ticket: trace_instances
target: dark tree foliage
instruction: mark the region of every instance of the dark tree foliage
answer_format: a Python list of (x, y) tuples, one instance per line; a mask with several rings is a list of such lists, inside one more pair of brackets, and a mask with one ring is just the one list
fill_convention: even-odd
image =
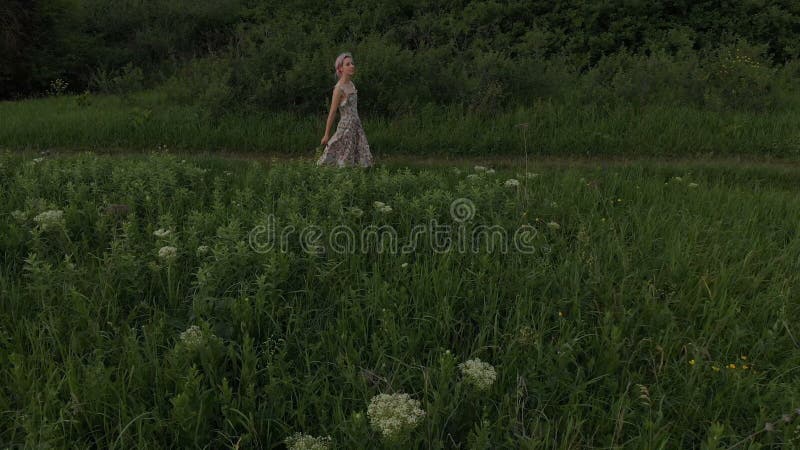
[[(364, 108), (378, 114), (398, 114), (426, 103), (463, 105), (488, 112), (502, 104), (522, 103), (553, 95), (576, 74), (616, 88), (615, 93), (643, 99), (654, 92), (656, 81), (641, 78), (625, 81), (618, 76), (620, 70), (637, 70), (631, 66), (671, 68), (675, 80), (662, 77), (664, 83), (695, 75), (711, 80), (726, 66), (725, 58), (752, 62), (750, 87), (769, 90), (761, 78), (768, 76), (763, 67), (778, 67), (800, 57), (800, 2), (789, 0), (483, 0), (390, 0), (321, 2), (309, 0), (4, 0), (0, 5), (0, 97), (7, 98), (43, 93), (55, 78), (67, 81), (72, 92), (88, 89), (115, 92), (166, 83), (174, 101), (200, 102), (204, 107), (222, 112), (229, 109), (288, 110), (304, 113), (325, 109), (334, 82), (332, 61), (341, 50), (355, 54), (360, 89), (366, 91)], [(708, 101), (710, 94), (689, 85), (678, 88)], [(724, 87), (720, 83), (717, 94), (724, 96)]]

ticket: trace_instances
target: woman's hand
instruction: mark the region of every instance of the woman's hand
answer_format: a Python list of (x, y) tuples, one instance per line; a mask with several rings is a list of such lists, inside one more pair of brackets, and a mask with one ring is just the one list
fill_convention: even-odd
[(329, 137), (330, 136), (326, 135), (322, 138), (321, 143), (321, 145), (326, 145), (329, 139)]

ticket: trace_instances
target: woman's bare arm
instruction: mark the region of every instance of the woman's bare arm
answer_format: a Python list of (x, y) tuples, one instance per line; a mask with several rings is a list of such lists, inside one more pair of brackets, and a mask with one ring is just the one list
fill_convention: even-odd
[(332, 95), (332, 99), (326, 125), (325, 133), (322, 142), (324, 146), (330, 136), (330, 130), (332, 126), (336, 111), (341, 99), (341, 91), (338, 87), (335, 87)]

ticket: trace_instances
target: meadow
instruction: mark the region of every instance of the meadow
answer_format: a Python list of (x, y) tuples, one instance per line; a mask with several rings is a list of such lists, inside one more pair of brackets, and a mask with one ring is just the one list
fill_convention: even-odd
[[(790, 167), (660, 165), (559, 167), (538, 165), (498, 167), (456, 163), (449, 167), (377, 166), (364, 171), (317, 168), (308, 160), (275, 163), (185, 156), (154, 150), (123, 158), (87, 153), (39, 156), (4, 150), (0, 157), (0, 442), (10, 448), (497, 448), (535, 449), (614, 448), (800, 448), (800, 303), (796, 302), (800, 262), (798, 172)], [(390, 230), (413, 251), (394, 251), (384, 243), (346, 251), (315, 233), (290, 234), (283, 247), (269, 247), (261, 240), (271, 217), (280, 229), (359, 232), (374, 226)], [(431, 232), (412, 242), (414, 228), (435, 221), (463, 234), (491, 226), (521, 237), (504, 252), (478, 239), (477, 251), (440, 247)], [(102, 134), (102, 128), (73, 127), (74, 132)], [(47, 129), (23, 140), (48, 139)]]
[[(463, 105), (423, 105), (396, 117), (362, 114), (364, 127), (376, 157), (401, 155), (451, 157), (523, 156), (526, 152), (533, 156), (584, 157), (729, 157), (733, 156), (797, 160), (800, 156), (800, 135), (797, 131), (797, 116), (800, 106), (759, 112), (733, 109), (711, 110), (690, 105), (661, 103), (636, 105), (623, 99), (607, 105), (575, 99), (565, 101), (541, 99), (524, 106), (488, 112), (474, 111)], [(64, 95), (0, 103), (0, 145), (16, 149), (84, 149), (106, 152), (146, 151), (160, 147), (189, 152), (244, 152), (254, 155), (312, 156), (324, 133), (327, 110), (320, 109), (317, 115), (290, 112), (256, 111), (248, 113), (233, 111), (211, 119), (202, 105), (184, 105), (172, 102), (163, 88), (136, 92), (125, 96), (96, 94)]]

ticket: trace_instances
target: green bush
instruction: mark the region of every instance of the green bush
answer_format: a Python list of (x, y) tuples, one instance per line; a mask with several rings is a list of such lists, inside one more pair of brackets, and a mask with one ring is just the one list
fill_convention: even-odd
[(543, 99), (568, 99), (581, 103), (649, 105), (656, 104), (686, 104), (703, 108), (760, 111), (786, 107), (794, 101), (787, 93), (797, 84), (797, 71), (779, 71), (800, 55), (795, 32), (800, 12), (792, 2), (775, 2), (764, 8), (753, 2), (739, 2), (722, 11), (713, 0), (677, 4), (665, 1), (614, 3), (583, 0), (562, 4), (540, 0), (419, 2), (378, 0), (369, 3), (251, 2), (244, 0), (173, 0), (162, 2), (91, 0), (8, 0), (0, 8), (0, 18), (9, 25), (0, 30), (0, 98), (47, 94), (53, 80), (62, 79), (70, 92), (96, 91), (123, 94), (169, 80), (166, 88), (177, 101), (195, 104), (212, 118), (230, 111), (239, 113), (288, 111), (293, 114), (326, 114), (334, 82), (332, 63), (340, 51), (351, 51), (359, 71), (355, 81), (363, 95), (359, 111), (392, 118), (415, 112), (427, 104), (462, 107), (485, 115), (527, 106)]

